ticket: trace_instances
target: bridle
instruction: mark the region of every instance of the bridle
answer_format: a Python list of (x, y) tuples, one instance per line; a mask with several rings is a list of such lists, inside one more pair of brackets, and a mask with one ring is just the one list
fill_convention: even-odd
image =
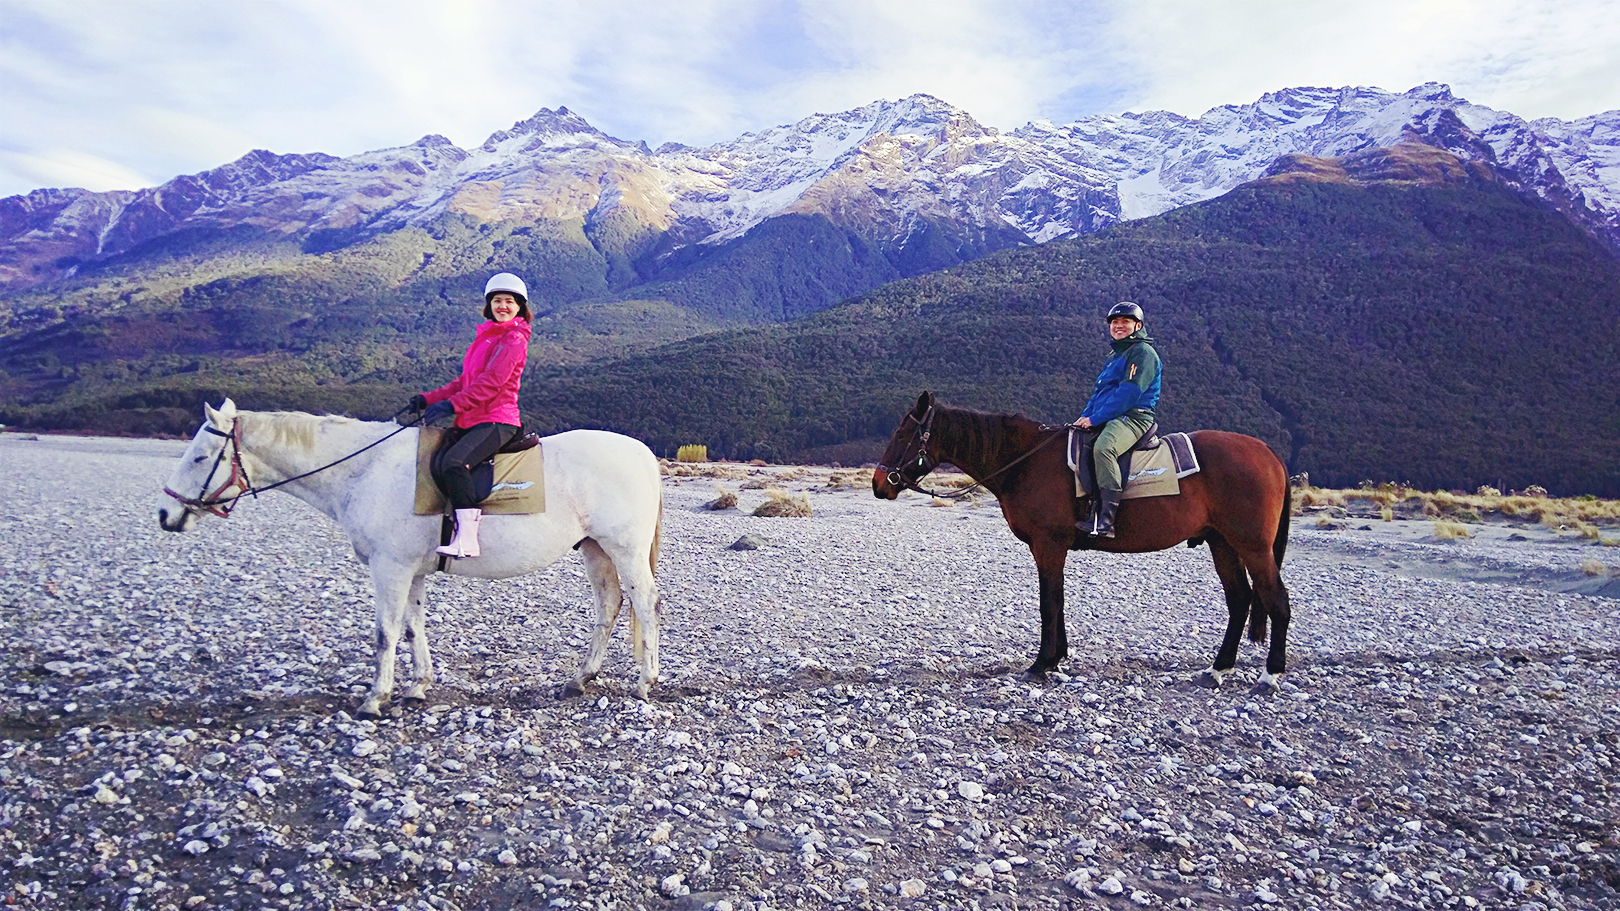
[[(165, 486), (164, 492), (188, 508), (195, 510), (203, 510), (227, 519), (239, 499), (251, 493), (256, 495), (242, 459), (239, 420), (233, 420), (231, 432), (219, 430), (210, 423), (202, 428), (212, 434), (224, 437), (228, 440), (220, 449), (197, 497), (191, 498), (185, 497)], [(229, 478), (210, 494), (209, 487), (224, 461), (227, 450), (231, 451), (231, 469)], [(224, 492), (233, 487), (239, 488), (239, 493), (230, 497), (223, 497)]]
[(899, 465), (895, 467), (878, 464), (875, 470), (883, 472), (888, 483), (899, 488), (913, 490), (928, 496), (945, 499), (960, 499), (984, 487), (986, 483), (1029, 458), (1063, 434), (1055, 432), (1066, 428), (1041, 425), (1041, 431), (1053, 431), (1045, 439), (1005, 465), (969, 486), (950, 491), (934, 491), (921, 487), (919, 482), (941, 464), (928, 451), (936, 408), (931, 403), (920, 420), (908, 412), (904, 419), (917, 424), (911, 443), (919, 447), (914, 466), (918, 470), (915, 476), (908, 476), (905, 472), (909, 458), (899, 460)]
[[(216, 455), (214, 463), (202, 485), (198, 497), (188, 498), (165, 486), (162, 491), (190, 510), (205, 511), (227, 519), (239, 500), (244, 497), (270, 491), (318, 473), (355, 457), (419, 423), (423, 418), (419, 415), (391, 433), (346, 456), (307, 472), (261, 487), (254, 487), (248, 475), (242, 456), (240, 417), (234, 418), (230, 432), (218, 429), (210, 423), (201, 428), (209, 433), (226, 438), (226, 442)], [(229, 478), (210, 494), (209, 487), (224, 462), (227, 450), (231, 451), (231, 470)], [(224, 492), (234, 487), (239, 491), (233, 495), (224, 497)], [(408, 410), (408, 406), (393, 415), (395, 419)]]
[[(929, 405), (922, 419), (918, 419), (909, 412), (905, 416), (905, 420), (917, 424), (911, 443), (919, 447), (916, 460), (916, 466), (919, 470), (915, 477), (908, 477), (900, 467), (891, 467), (878, 463), (877, 470), (884, 473), (888, 482), (893, 486), (925, 493), (929, 493), (918, 486), (918, 481), (938, 466), (939, 462), (929, 454), (927, 445), (931, 436), (931, 427), (935, 413), (934, 405)], [(902, 464), (909, 460), (901, 459)]]

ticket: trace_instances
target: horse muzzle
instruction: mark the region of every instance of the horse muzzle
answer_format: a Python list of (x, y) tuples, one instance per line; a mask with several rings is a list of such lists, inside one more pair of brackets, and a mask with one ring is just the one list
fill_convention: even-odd
[(879, 466), (873, 470), (872, 483), (874, 496), (881, 499), (894, 500), (898, 497), (903, 485), (898, 472)]
[(196, 513), (190, 508), (176, 502), (164, 502), (159, 505), (157, 510), (159, 525), (164, 531), (181, 533), (189, 531), (194, 524)]

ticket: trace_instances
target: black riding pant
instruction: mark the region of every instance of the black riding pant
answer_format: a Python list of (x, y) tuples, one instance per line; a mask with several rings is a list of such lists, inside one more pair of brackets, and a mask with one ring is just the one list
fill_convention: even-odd
[(472, 469), (489, 459), (516, 435), (520, 427), (487, 421), (466, 429), (452, 428), (447, 437), (445, 446), (434, 463), (437, 467), (437, 480), (455, 509), (477, 508), (480, 500), (472, 478)]

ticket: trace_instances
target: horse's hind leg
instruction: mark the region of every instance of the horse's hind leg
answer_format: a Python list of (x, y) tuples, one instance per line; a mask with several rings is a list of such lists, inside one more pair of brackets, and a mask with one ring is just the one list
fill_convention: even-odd
[(629, 600), (632, 613), (631, 631), (632, 649), (640, 669), (640, 678), (636, 693), (645, 700), (660, 677), (660, 599), (652, 568), (652, 559), (649, 547), (614, 547), (611, 553), (625, 597)]
[(1228, 625), (1209, 674), (1214, 684), (1219, 685), (1228, 671), (1235, 666), (1238, 649), (1253, 597), (1246, 570), (1235, 549), (1219, 534), (1211, 533), (1205, 538), (1223, 588), (1229, 613)]
[(595, 624), (588, 650), (576, 677), (564, 686), (563, 695), (567, 697), (582, 695), (584, 685), (600, 673), (620, 610), (623, 598), (619, 575), (611, 559), (594, 539), (587, 538), (580, 546), (588, 578), (592, 586), (596, 605)]
[(403, 698), (412, 701), (425, 701), (427, 688), (434, 682), (433, 668), (425, 630), (425, 576), (415, 576), (412, 581), (405, 605), (405, 635), (411, 646), (415, 679)]
[(412, 569), (389, 564), (375, 559), (370, 566), (374, 585), (375, 619), (374, 639), (376, 659), (376, 672), (373, 685), (357, 712), (363, 716), (380, 717), (382, 705), (390, 699), (394, 688), (395, 666), (395, 650), (401, 636), (407, 600), (413, 586), (414, 575)]
[(1269, 615), (1271, 623), (1270, 642), (1265, 672), (1258, 681), (1261, 685), (1276, 686), (1276, 677), (1286, 671), (1286, 640), (1291, 617), (1291, 607), (1289, 595), (1280, 577), (1280, 572), (1269, 552), (1261, 552), (1254, 555), (1249, 564), (1256, 592), (1254, 612), (1258, 617), (1251, 630), (1264, 628), (1264, 624), (1259, 621), (1258, 616)]

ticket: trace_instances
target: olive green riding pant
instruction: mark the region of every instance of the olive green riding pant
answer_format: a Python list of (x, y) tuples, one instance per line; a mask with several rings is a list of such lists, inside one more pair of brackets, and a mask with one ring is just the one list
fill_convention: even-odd
[(1120, 455), (1130, 450), (1153, 424), (1155, 419), (1152, 415), (1141, 412), (1130, 412), (1106, 423), (1095, 441), (1094, 448), (1095, 475), (1099, 489), (1118, 491), (1123, 491), (1124, 480), (1121, 476), (1118, 461)]

